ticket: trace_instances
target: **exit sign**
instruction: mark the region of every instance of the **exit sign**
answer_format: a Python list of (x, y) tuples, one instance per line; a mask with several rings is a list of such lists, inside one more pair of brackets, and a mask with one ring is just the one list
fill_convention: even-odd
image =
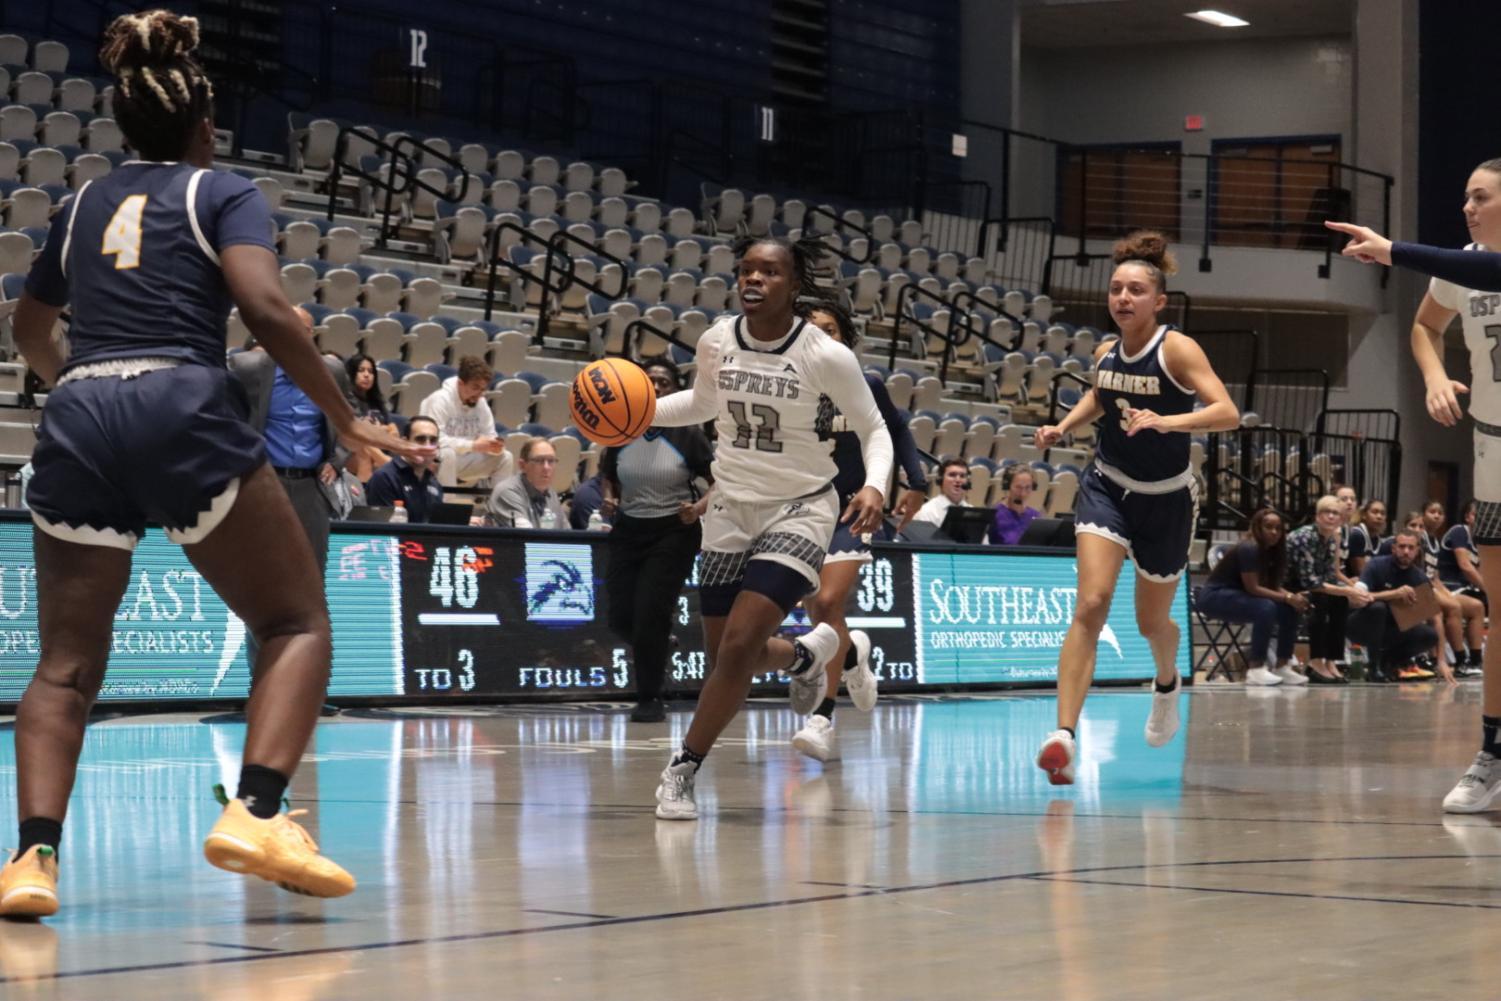
[(1204, 115), (1192, 114), (1186, 116), (1184, 120), (1184, 130), (1190, 132), (1202, 131), (1204, 127)]

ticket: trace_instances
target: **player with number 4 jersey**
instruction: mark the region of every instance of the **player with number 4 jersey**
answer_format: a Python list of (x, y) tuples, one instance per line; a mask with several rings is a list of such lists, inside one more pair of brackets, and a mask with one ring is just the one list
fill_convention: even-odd
[[(250, 181), (214, 171), (213, 88), (193, 54), (198, 42), (197, 20), (154, 9), (120, 16), (106, 30), (99, 61), (115, 78), (112, 113), (139, 158), (82, 187), (58, 214), (13, 315), (14, 339), (34, 373), (53, 386), (39, 432), (27, 498), (33, 518), (41, 657), (15, 717), (18, 846), (0, 872), (0, 918), (36, 919), (58, 911), (58, 848), (90, 709), (104, 681), (116, 612), (131, 577), (132, 553), (150, 521), (162, 526), (258, 641), (239, 787), (204, 842), (205, 858), (220, 868), (265, 879), (302, 894), (333, 898), (353, 891), (355, 879), (325, 856), (281, 804), (319, 716), (331, 664), (331, 637), (320, 566), (246, 414), (245, 396), (225, 369), (225, 332), (231, 303), (282, 369), (328, 417), (346, 443), (414, 456), (432, 453), (355, 417), (281, 289), (269, 207)], [(67, 357), (52, 331), (71, 305)]]

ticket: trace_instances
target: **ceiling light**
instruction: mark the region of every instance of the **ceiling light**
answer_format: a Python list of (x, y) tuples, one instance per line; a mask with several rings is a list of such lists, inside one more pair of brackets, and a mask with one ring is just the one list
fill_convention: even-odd
[(1238, 17), (1217, 10), (1208, 9), (1184, 14), (1186, 17), (1223, 28), (1231, 28), (1248, 26), (1249, 22)]

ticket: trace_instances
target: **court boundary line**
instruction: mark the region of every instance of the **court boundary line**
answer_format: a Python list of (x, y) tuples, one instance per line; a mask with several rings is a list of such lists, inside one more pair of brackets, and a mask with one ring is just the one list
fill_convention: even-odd
[[(1501, 853), (1244, 859), (1124, 865), (992, 875), (849, 892), (593, 920), (351, 944), (263, 954), (184, 960), (66, 971), (20, 977), (0, 977), (0, 984), (50, 981), (219, 966), (344, 953), (376, 952), (408, 947), (444, 945), (522, 937), (546, 933), (583, 930), (776, 909), (835, 901), (860, 899), (949, 888), (1019, 882), (1067, 882), (1069, 877), (1102, 873), (1224, 866), (1393, 861), (1445, 861), (1501, 858)], [(1423, 903), (1392, 898), (1393, 903)], [(1361, 902), (1373, 902), (1372, 898), (1353, 898)]]

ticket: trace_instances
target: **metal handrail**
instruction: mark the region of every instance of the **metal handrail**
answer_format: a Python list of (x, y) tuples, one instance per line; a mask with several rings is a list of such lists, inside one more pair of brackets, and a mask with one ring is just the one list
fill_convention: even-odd
[[(433, 156), (461, 173), (462, 185), (456, 198), (446, 199), (446, 192), (441, 192), (413, 176), (413, 183), (438, 197), (461, 203), (468, 197), (470, 181), (477, 180), (459, 159), (409, 134), (403, 134), (397, 138), (394, 145), (398, 151), (404, 143), (408, 143), (423, 154)], [(388, 200), (387, 213), (389, 213), (390, 190), (388, 190)], [(416, 167), (415, 160), (412, 165)]]
[(561, 245), (567, 241), (583, 248), (592, 255), (601, 257), (620, 268), (620, 287), (618, 291), (610, 292), (600, 285), (578, 276), (575, 270), (570, 267), (570, 277), (558, 294), (567, 289), (571, 285), (578, 285), (594, 293), (614, 301), (625, 297), (629, 287), (627, 275), (630, 266), (627, 261), (603, 250), (601, 246), (576, 236), (562, 228), (546, 240), (546, 249), (567, 258)]
[(627, 324), (623, 332), (623, 342), (626, 354), (629, 354), (633, 334), (639, 329), (643, 329), (692, 354), (695, 353), (695, 347), (682, 340), (674, 333), (663, 330), (643, 318), (638, 317)]
[(989, 335), (989, 323), (985, 324), (982, 330), (970, 329), (972, 335), (1003, 350), (1009, 351), (1016, 350), (1021, 342), (1023, 320), (1009, 313), (999, 304), (993, 304), (979, 298), (975, 292), (969, 289), (963, 289), (953, 295), (949, 301), (957, 307), (963, 299), (973, 304), (965, 309), (967, 320), (983, 309), (994, 313), (1011, 321), (1016, 329), (1015, 343), (1009, 345), (1000, 343)]
[[(398, 147), (377, 134), (371, 126), (341, 124), (335, 143), (332, 165), (326, 179), (328, 189), (327, 222), (335, 220), (339, 185), (345, 174), (352, 174), (376, 187), (385, 188), (389, 193), (376, 246), (384, 246), (390, 227), (391, 199), (389, 195), (392, 190), (397, 190), (396, 183), (398, 176), (405, 182), (398, 190), (405, 194), (416, 181), (416, 173), (410, 158), (401, 153)], [(346, 164), (345, 159), (351, 134), (371, 142), (377, 151), (386, 153), (389, 157), (389, 180), (383, 179), (376, 173), (368, 172), (358, 165)]]
[[(543, 241), (543, 251), (546, 255), (541, 278), (499, 254), (500, 234), (509, 230), (522, 236), (523, 243), (536, 243), (538, 234), (513, 222), (503, 221), (494, 225), (487, 239), (487, 252), (489, 259), (486, 293), (485, 320), (489, 321), (493, 314), (497, 267), (502, 264), (525, 281), (536, 282), (544, 289), (544, 301), (540, 310), (535, 340), (540, 344), (547, 334), (550, 319), (546, 296), (559, 296), (575, 285), (613, 301), (626, 297), (628, 289), (628, 262), (604, 250), (601, 246), (561, 229)], [(619, 288), (613, 291), (598, 282), (578, 276), (572, 257), (563, 249), (565, 243), (572, 243), (618, 267), (620, 275)], [(557, 284), (552, 281), (555, 275), (563, 276)]]
[[(500, 234), (512, 230), (522, 237), (523, 243), (535, 242), (539, 235), (515, 223), (503, 221), (494, 225), (486, 239), (486, 246), (488, 274), (486, 290), (484, 319), (488, 322), (492, 319), (496, 289), (497, 267), (502, 264), (525, 282), (535, 282), (542, 285), (544, 290), (544, 300), (539, 321), (539, 339), (544, 329), (547, 311), (545, 298), (548, 294), (559, 295), (567, 287), (568, 279), (561, 285), (555, 288), (500, 253)], [(567, 264), (567, 273), (572, 277), (572, 258), (563, 257)], [(544, 276), (551, 276), (550, 268), (544, 271)], [(554, 251), (548, 250), (550, 256)]]
[[(346, 174), (352, 174), (386, 193), (376, 245), (383, 248), (395, 231), (391, 222), (397, 194), (406, 194), (415, 189), (427, 191), (436, 198), (448, 198), (448, 190), (437, 188), (418, 178), (419, 167), (413, 155), (403, 150), (403, 144), (410, 144), (413, 150), (432, 155), (448, 163), (461, 172), (463, 183), (459, 199), (466, 197), (473, 175), (456, 159), (410, 135), (400, 135), (393, 143), (374, 133), (372, 127), (361, 125), (341, 125), (335, 144), (333, 163), (327, 181), (329, 196), (326, 217), (331, 223), (335, 218), (339, 183)], [(371, 143), (377, 151), (388, 154), (386, 164), (389, 168), (386, 178), (345, 161), (350, 135), (357, 135)]]
[[(940, 382), (946, 385), (948, 365), (954, 348), (972, 334), (968, 327), (968, 315), (944, 298), (920, 287), (916, 282), (909, 282), (899, 291), (887, 367), (895, 369), (897, 344), (900, 340), (902, 322), (906, 320), (922, 332), (939, 338), (945, 342), (945, 347), (939, 375)], [(905, 308), (911, 300), (922, 297), (950, 310), (950, 331), (941, 330), (908, 314)], [(956, 315), (963, 315), (965, 338), (956, 338), (952, 333)]]
[(1085, 393), (1095, 388), (1093, 383), (1074, 372), (1060, 369), (1054, 372), (1052, 378), (1053, 386), (1050, 394), (1049, 415), (1049, 423), (1057, 425), (1058, 419), (1058, 404), (1060, 384), (1066, 380), (1073, 381), (1079, 384)]

